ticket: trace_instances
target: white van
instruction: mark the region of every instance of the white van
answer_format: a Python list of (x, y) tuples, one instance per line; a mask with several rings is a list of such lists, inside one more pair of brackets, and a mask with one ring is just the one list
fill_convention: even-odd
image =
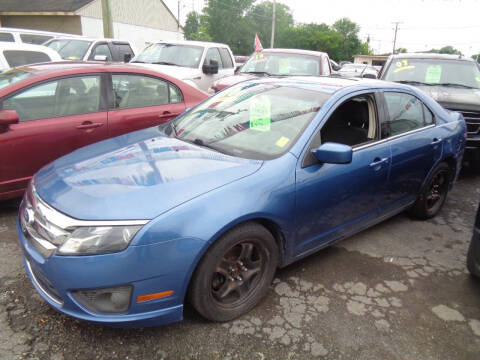
[(210, 42), (188, 41), (160, 41), (149, 45), (130, 62), (149, 67), (157, 71), (173, 76), (190, 84), (206, 92), (215, 81), (225, 76), (234, 75), (235, 67), (235, 61), (232, 53), (228, 45)]
[(14, 43), (4, 43), (0, 42), (0, 72), (4, 71), (10, 68), (35, 63), (55, 61), (60, 61), (62, 60), (59, 54), (53, 50), (41, 45), (24, 44)]
[[(5, 42), (10, 42), (40, 45), (53, 38), (60, 37), (64, 37), (68, 34), (54, 32), (42, 31), (25, 29), (2, 27), (0, 27), (0, 43)], [(75, 35), (67, 35), (70, 37), (79, 37), (81, 36)]]

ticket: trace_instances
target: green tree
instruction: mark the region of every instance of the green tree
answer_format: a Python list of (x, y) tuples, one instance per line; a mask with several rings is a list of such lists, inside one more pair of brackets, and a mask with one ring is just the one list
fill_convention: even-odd
[(367, 43), (362, 43), (358, 37), (358, 35), (360, 28), (358, 25), (347, 18), (343, 18), (338, 20), (334, 23), (332, 27), (335, 31), (341, 35), (342, 39), (342, 47), (343, 51), (340, 57), (344, 60), (352, 60), (355, 54), (367, 54), (372, 53)]
[(462, 55), (461, 51), (458, 50), (449, 45), (450, 46), (445, 46), (439, 49), (432, 49), (428, 51), (425, 52), (429, 53), (433, 53), (448, 54), (455, 54)]
[(192, 11), (187, 14), (186, 22), (184, 28), (184, 33), (185, 37), (187, 40), (191, 40), (193, 35), (198, 33), (199, 28), (200, 24), (200, 16), (197, 12), (193, 11)]
[(476, 60), (478, 64), (479, 62), (480, 64), (480, 53), (474, 55), (472, 55), (472, 59)]
[(234, 53), (239, 54), (251, 53), (252, 49), (253, 39), (250, 35), (251, 24), (249, 19), (245, 16), (255, 0), (209, 0), (207, 6), (202, 10), (205, 17), (205, 21), (206, 31), (214, 41), (228, 44)]
[[(259, 4), (255, 5), (247, 12), (246, 17), (251, 23), (252, 27), (250, 34), (253, 38), (256, 32), (262, 41), (263, 47), (270, 47), (271, 31), (273, 11), (273, 1), (266, 1)], [(293, 26), (294, 23), (293, 16), (289, 7), (281, 3), (276, 3), (275, 12), (275, 39), (281, 36), (281, 34)], [(276, 39), (275, 41), (274, 45), (276, 45)]]

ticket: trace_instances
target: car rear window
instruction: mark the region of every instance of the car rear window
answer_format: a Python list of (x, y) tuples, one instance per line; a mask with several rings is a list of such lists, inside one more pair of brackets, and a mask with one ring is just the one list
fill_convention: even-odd
[(21, 37), (22, 42), (30, 44), (37, 44), (39, 45), (53, 38), (53, 36), (36, 34), (20, 34), (20, 39)]
[(0, 41), (7, 42), (13, 42), (15, 41), (13, 35), (14, 34), (8, 33), (3, 32), (1, 33), (0, 34)]
[(46, 54), (42, 52), (21, 50), (3, 50), (3, 54), (6, 60), (10, 67), (14, 67), (23, 65), (36, 63), (43, 62), (47, 62), (51, 61), (50, 57)]

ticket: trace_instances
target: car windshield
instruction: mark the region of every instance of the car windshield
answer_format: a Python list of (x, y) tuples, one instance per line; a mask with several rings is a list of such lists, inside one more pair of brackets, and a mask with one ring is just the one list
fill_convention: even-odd
[(4, 72), (0, 73), (0, 89), (2, 89), (17, 82), (28, 78), (34, 75), (32, 73), (18, 68), (14, 68)]
[(208, 147), (226, 154), (245, 158), (263, 160), (275, 158), (287, 152), (296, 141), (307, 125), (313, 118), (330, 95), (322, 92), (300, 88), (296, 83), (240, 83), (210, 98), (182, 116), (173, 121), (167, 131), (169, 135), (185, 141)]
[(134, 63), (150, 63), (194, 68), (198, 68), (203, 52), (204, 48), (199, 46), (182, 45), (176, 44), (158, 43), (160, 44), (152, 44), (147, 47), (131, 61)]
[(321, 75), (320, 61), (320, 57), (305, 55), (286, 53), (274, 53), (262, 52), (253, 54), (243, 67), (240, 73), (260, 73), (268, 75), (303, 76), (317, 76)]
[(360, 64), (346, 64), (338, 71), (343, 72), (350, 72), (368, 70), (372, 70), (376, 71), (377, 70), (373, 69), (366, 65)]
[(480, 88), (480, 71), (478, 67), (474, 62), (450, 59), (420, 59), (408, 58), (402, 59), (400, 58), (391, 63), (384, 76), (384, 80), (398, 82), (403, 82), (424, 83), (428, 85), (458, 85), (463, 87)]
[(84, 40), (63, 39), (53, 40), (45, 45), (58, 52), (62, 59), (69, 60), (82, 60), (86, 53), (92, 42)]

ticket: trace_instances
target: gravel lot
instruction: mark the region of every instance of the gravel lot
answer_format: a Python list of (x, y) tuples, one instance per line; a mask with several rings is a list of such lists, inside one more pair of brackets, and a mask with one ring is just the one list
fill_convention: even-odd
[(469, 276), (465, 268), (465, 259), (476, 208), (480, 199), (480, 176), (464, 172), (447, 199), (442, 211), (436, 218), (423, 222), (412, 220), (406, 214), (401, 214), (377, 226), (279, 271), (266, 300), (248, 314), (235, 321), (224, 324), (206, 322), (187, 306), (183, 322), (163, 327), (129, 330), (106, 328), (75, 320), (54, 311), (37, 295), (24, 272), (15, 230), (16, 202), (0, 203), (0, 252), (3, 258), (0, 264), (0, 359), (259, 359), (308, 359), (315, 358), (338, 359), (480, 359), (480, 282)]

